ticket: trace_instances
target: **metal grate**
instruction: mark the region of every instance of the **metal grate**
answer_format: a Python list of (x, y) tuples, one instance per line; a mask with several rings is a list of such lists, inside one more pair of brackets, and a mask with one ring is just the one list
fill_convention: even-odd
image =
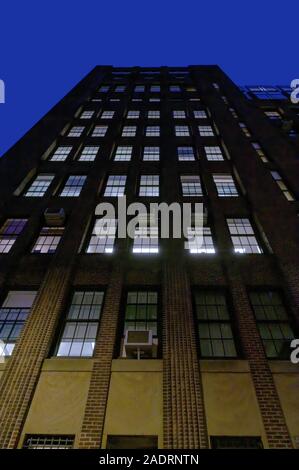
[(75, 436), (65, 435), (27, 435), (23, 444), (23, 448), (30, 449), (72, 449), (74, 444), (74, 440)]

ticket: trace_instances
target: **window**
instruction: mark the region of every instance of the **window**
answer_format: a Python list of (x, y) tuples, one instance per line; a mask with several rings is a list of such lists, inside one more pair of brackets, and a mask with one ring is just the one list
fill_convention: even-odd
[(61, 338), (59, 342), (56, 355), (58, 356), (71, 357), (92, 357), (96, 340), (99, 323), (102, 307), (104, 295), (104, 291), (78, 291), (80, 290), (74, 292), (70, 306), (67, 315)]
[(19, 337), (34, 301), (37, 293), (36, 291), (9, 291), (7, 296), (0, 309), (0, 340), (4, 343), (0, 343), (0, 356), (10, 356), (12, 353), (16, 342)]
[(259, 86), (257, 87), (249, 87), (249, 90), (254, 94), (256, 98), (263, 100), (286, 100), (287, 98), (280, 90), (274, 87), (269, 87)]
[(150, 87), (150, 91), (153, 92), (160, 92), (160, 86), (158, 85), (153, 85)]
[(216, 186), (219, 198), (220, 197), (238, 197), (238, 192), (236, 187), (232, 176), (231, 175), (223, 174), (219, 174), (215, 175), (214, 173), (213, 178), (214, 182)]
[(222, 151), (220, 147), (218, 146), (204, 146), (206, 157), (208, 161), (223, 161), (224, 159)]
[(207, 119), (208, 115), (207, 117), (206, 111), (202, 110), (194, 110), (193, 115), (194, 113), (194, 118), (199, 119)]
[(229, 110), (234, 118), (237, 119), (239, 119), (238, 115), (235, 109), (231, 107), (230, 106)]
[(0, 253), (8, 253), (11, 249), (17, 239), (18, 235), (22, 232), (28, 220), (29, 219), (7, 219), (1, 227), (0, 232)]
[(239, 121), (239, 126), (246, 137), (251, 137), (251, 135), (246, 125), (244, 124), (246, 123), (240, 122)]
[(55, 253), (57, 247), (61, 239), (64, 232), (64, 227), (43, 227), (37, 240), (32, 250), (32, 253)]
[(68, 137), (80, 137), (82, 134), (85, 128), (84, 126), (73, 126), (70, 130), (68, 134)]
[(203, 195), (202, 190), (200, 178), (199, 176), (187, 175), (185, 175), (180, 177), (181, 181), (182, 191), (184, 197), (202, 196)]
[(86, 179), (86, 175), (70, 175), (67, 180), (64, 187), (60, 193), (60, 197), (77, 197), (80, 195), (81, 191)]
[(116, 111), (103, 111), (102, 116), (101, 114), (101, 119), (113, 119), (115, 112)]
[(81, 119), (91, 119), (93, 117), (94, 113), (94, 111), (90, 110), (86, 110), (85, 112), (84, 110), (80, 116)]
[(150, 98), (149, 101), (150, 102), (160, 102), (160, 98), (156, 98), (158, 97), (154, 98)]
[(199, 228), (189, 227), (187, 228), (188, 236), (188, 249), (191, 254), (214, 254), (215, 252), (214, 244), (212, 236), (211, 229), (205, 226), (206, 227), (197, 227)]
[(210, 436), (211, 444), (211, 448), (214, 449), (262, 449), (263, 445), (260, 437), (252, 436), (247, 437), (239, 436)]
[(159, 175), (142, 175), (140, 179), (140, 181), (139, 196), (144, 197), (158, 197), (159, 195)]
[(264, 111), (265, 115), (271, 120), (278, 121), (276, 120), (280, 120), (282, 119), (280, 113), (277, 111), (272, 111), (268, 110), (270, 111)]
[(287, 187), (282, 178), (280, 174), (276, 171), (271, 171), (271, 174), (274, 179), (281, 190), (288, 201), (293, 201), (295, 200), (293, 196)]
[[(133, 331), (152, 331), (154, 347), (153, 350), (153, 356), (157, 358), (158, 336), (158, 292), (150, 290), (136, 290), (127, 292), (125, 312), (124, 333), (123, 338), (128, 330)], [(128, 357), (122, 342), (121, 349), (121, 357)]]
[(176, 119), (185, 119), (186, 117), (186, 112), (183, 110), (174, 110), (173, 113), (173, 118)]
[(259, 332), (264, 346), (265, 352), (268, 358), (284, 359), (289, 360), (291, 350), (290, 349), (290, 343), (294, 338), (295, 336), (289, 323), (288, 317), (281, 295), (275, 291), (258, 291), (250, 293), (250, 300), (256, 319)]
[(143, 152), (143, 161), (159, 161), (160, 157), (160, 148), (157, 146), (145, 146)]
[(115, 237), (117, 225), (117, 221), (114, 219), (97, 219), (94, 225), (89, 243), (85, 253), (112, 253), (114, 249)]
[(265, 154), (259, 143), (255, 142), (252, 142), (252, 145), (255, 150), (263, 162), (266, 163), (268, 162), (268, 159)]
[(160, 127), (158, 126), (147, 126), (146, 129), (146, 136), (149, 137), (149, 136), (154, 137), (160, 136)]
[(99, 146), (86, 146), (82, 149), (81, 153), (79, 157), (79, 161), (94, 161), (97, 155), (99, 150)]
[(133, 147), (131, 146), (118, 146), (115, 154), (114, 161), (129, 161), (131, 160)]
[(121, 435), (107, 435), (107, 444), (106, 448), (109, 449), (158, 449), (158, 436), (147, 436), (141, 435), (143, 436)]
[(122, 136), (127, 137), (135, 137), (136, 135), (137, 127), (135, 126), (124, 126), (122, 132)]
[(104, 196), (111, 197), (120, 197), (124, 195), (126, 182), (126, 176), (124, 175), (110, 175), (107, 181), (106, 190), (105, 188)]
[(24, 440), (23, 448), (28, 449), (71, 449), (73, 448), (75, 436), (59, 435), (41, 435), (35, 434), (37, 435), (26, 435), (25, 442)]
[(200, 136), (205, 137), (215, 136), (213, 130), (211, 126), (198, 126), (198, 128)]
[(223, 292), (206, 290), (195, 291), (195, 305), (199, 342), (200, 353), (201, 357), (211, 358), (236, 357), (237, 353), (235, 344), (234, 337), (226, 296)]
[(127, 115), (127, 119), (139, 119), (140, 115), (140, 111), (136, 110), (137, 111), (132, 110), (130, 111), (128, 111)]
[(108, 92), (110, 87), (108, 86), (102, 86), (99, 88), (99, 92), (105, 93)]
[(108, 128), (108, 126), (102, 125), (96, 125), (92, 133), (91, 137), (104, 137), (106, 135)]
[(178, 147), (177, 150), (178, 160), (181, 161), (194, 161), (195, 159), (195, 157), (193, 147), (189, 146), (184, 146), (182, 147)]
[(120, 93), (124, 92), (126, 88), (125, 86), (116, 86), (115, 88), (115, 92)]
[(53, 161), (65, 161), (69, 155), (72, 150), (72, 146), (59, 146), (55, 151), (52, 156), (50, 160)]
[(159, 119), (160, 117), (160, 111), (153, 110), (149, 110), (151, 111), (148, 111), (148, 118), (151, 119)]
[(43, 197), (45, 194), (54, 178), (54, 175), (43, 174), (39, 174), (35, 179), (24, 195), (26, 197)]
[(138, 254), (157, 254), (159, 251), (159, 232), (158, 225), (150, 218), (143, 216), (139, 216), (139, 222), (135, 229), (133, 247), (133, 253)]
[(255, 253), (259, 254), (263, 252), (255, 236), (254, 231), (250, 222), (248, 218), (228, 218), (227, 221), (228, 226), (234, 248), (234, 253), (247, 253), (251, 254)]
[(145, 90), (145, 86), (141, 85), (137, 85), (137, 87), (136, 85), (134, 91), (138, 93), (146, 91)]
[(169, 89), (170, 92), (180, 92), (181, 90), (180, 86), (177, 86), (173, 85), (175, 86), (170, 86)]
[(190, 136), (190, 132), (188, 126), (175, 126), (175, 135), (178, 136)]

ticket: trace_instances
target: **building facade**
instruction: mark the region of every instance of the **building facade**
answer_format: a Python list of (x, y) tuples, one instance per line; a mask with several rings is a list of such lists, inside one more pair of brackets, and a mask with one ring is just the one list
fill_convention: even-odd
[[(0, 388), (0, 448), (156, 448), (179, 449), (217, 448), (299, 448), (299, 366), (290, 361), (292, 339), (299, 338), (299, 240), (298, 236), (299, 126), (299, 106), (290, 103), (288, 87), (238, 87), (216, 66), (141, 68), (116, 68), (98, 65), (0, 160), (0, 334), (2, 353)], [(116, 237), (116, 219), (110, 219), (108, 233), (103, 231), (95, 210), (98, 203), (107, 201), (117, 206), (117, 197), (125, 195), (128, 202), (204, 203), (204, 236), (185, 247), (183, 238), (161, 239), (158, 226), (150, 233), (147, 220), (133, 239)]]

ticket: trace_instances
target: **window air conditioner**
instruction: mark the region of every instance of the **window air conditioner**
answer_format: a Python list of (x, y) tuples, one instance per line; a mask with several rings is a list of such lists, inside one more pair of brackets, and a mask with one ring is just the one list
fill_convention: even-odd
[(139, 359), (152, 357), (153, 351), (153, 336), (151, 330), (132, 330), (128, 329), (125, 333), (124, 345), (127, 358), (135, 358)]
[(47, 225), (50, 226), (61, 226), (64, 224), (65, 218), (65, 212), (63, 208), (57, 209), (47, 208), (44, 213), (44, 217)]

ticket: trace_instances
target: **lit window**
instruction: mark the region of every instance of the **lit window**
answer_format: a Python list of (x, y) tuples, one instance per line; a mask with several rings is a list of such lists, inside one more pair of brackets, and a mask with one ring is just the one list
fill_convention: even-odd
[(0, 253), (8, 253), (14, 244), (17, 239), (18, 235), (22, 232), (26, 224), (28, 219), (7, 219), (1, 227), (0, 232)]
[(202, 110), (194, 110), (193, 115), (194, 113), (194, 118), (199, 119), (207, 119), (207, 116), (206, 111)]
[(82, 134), (85, 128), (86, 127), (80, 126), (73, 126), (70, 130), (68, 134), (68, 137), (80, 137)]
[(79, 159), (79, 161), (94, 161), (97, 155), (99, 150), (99, 146), (85, 146), (82, 150)]
[(160, 127), (158, 126), (147, 126), (146, 129), (146, 136), (150, 136), (152, 137), (156, 136), (160, 136)]
[(32, 253), (55, 253), (57, 247), (62, 237), (64, 231), (64, 227), (43, 227), (39, 236), (32, 250)]
[(133, 147), (131, 146), (118, 146), (115, 154), (114, 161), (129, 161), (131, 160)]
[(151, 98), (150, 97), (149, 102), (160, 102), (160, 98), (154, 97), (156, 98)]
[(20, 335), (30, 311), (37, 293), (36, 291), (10, 291), (7, 296), (0, 309), (0, 339), (3, 343), (0, 343), (0, 356), (10, 356), (12, 353), (16, 342)]
[(183, 196), (188, 197), (198, 196), (202, 196), (203, 195), (202, 190), (200, 178), (199, 176), (187, 175), (180, 177), (181, 181), (182, 190)]
[(137, 85), (137, 87), (136, 85), (134, 91), (139, 93), (140, 92), (144, 92), (145, 90), (145, 86), (141, 85)]
[(143, 160), (146, 161), (159, 161), (160, 157), (160, 148), (156, 146), (145, 146), (143, 152)]
[(72, 146), (59, 146), (55, 151), (52, 156), (50, 160), (53, 161), (65, 161), (69, 155), (72, 150)]
[(175, 126), (175, 135), (178, 136), (190, 136), (190, 134), (188, 126)]
[(67, 180), (63, 189), (60, 194), (60, 197), (77, 197), (80, 195), (81, 191), (86, 179), (86, 175), (70, 175)]
[(185, 111), (181, 110), (174, 110), (173, 113), (173, 118), (176, 119), (184, 119), (186, 118), (186, 114)]
[(246, 125), (244, 124), (246, 123), (240, 122), (239, 121), (239, 126), (246, 137), (251, 137), (251, 135)]
[(159, 232), (158, 225), (149, 222), (148, 219), (141, 216), (139, 219), (139, 224), (135, 229), (133, 247), (133, 253), (138, 254), (157, 254), (159, 251)]
[(116, 111), (103, 111), (102, 116), (101, 114), (101, 119), (113, 119), (115, 112)]
[(54, 175), (40, 174), (35, 179), (30, 186), (25, 194), (25, 197), (43, 197), (50, 185), (54, 178)]
[(187, 227), (188, 239), (188, 248), (191, 254), (214, 254), (215, 252), (214, 244), (210, 227)]
[(276, 120), (274, 121), (281, 120), (281, 116), (279, 112), (275, 111), (264, 111), (265, 115), (271, 120)]
[(238, 192), (236, 187), (232, 176), (231, 175), (223, 174), (216, 174), (218, 175), (213, 175), (214, 182), (216, 186), (219, 198), (220, 197), (238, 197)]
[(195, 157), (193, 147), (187, 146), (182, 146), (184, 147), (179, 147), (177, 148), (178, 160), (181, 161), (194, 161), (195, 159)]
[(108, 92), (109, 90), (109, 86), (102, 86), (99, 88), (99, 92), (104, 93)]
[(294, 339), (295, 335), (290, 325), (288, 316), (280, 294), (274, 291), (259, 291), (250, 293), (250, 299), (253, 310), (254, 311), (259, 331), (264, 347), (266, 355), (269, 359), (273, 358), (289, 360), (290, 354), (291, 353), (290, 346), (291, 341)]
[(140, 181), (139, 196), (144, 197), (158, 197), (159, 195), (159, 175), (142, 175)]
[(120, 93), (124, 92), (126, 87), (124, 86), (116, 86), (115, 91), (115, 92)]
[(137, 127), (135, 126), (124, 126), (122, 132), (122, 136), (127, 137), (135, 137), (136, 135)]
[(198, 128), (200, 136), (205, 137), (215, 136), (213, 130), (211, 126), (198, 126)]
[(259, 254), (263, 252), (255, 236), (254, 231), (250, 222), (248, 218), (228, 218), (227, 221), (228, 226), (235, 253), (243, 253), (252, 254), (254, 253)]
[(150, 91), (153, 92), (160, 92), (160, 86), (158, 85), (153, 85), (150, 87)]
[(263, 162), (266, 163), (268, 162), (268, 158), (266, 156), (259, 143), (255, 142), (252, 142), (252, 145), (255, 150)]
[(206, 157), (208, 161), (223, 161), (224, 159), (222, 151), (220, 147), (218, 146), (205, 146), (204, 149), (205, 149)]
[(80, 116), (81, 119), (91, 119), (93, 117), (94, 113), (94, 111), (90, 110), (86, 110), (85, 112), (84, 110)]
[(37, 435), (27, 435), (24, 443), (23, 448), (28, 449), (72, 449), (74, 444), (75, 436), (57, 435), (41, 435), (35, 434)]
[(295, 200), (293, 196), (287, 187), (282, 178), (280, 174), (276, 171), (271, 171), (271, 174), (274, 179), (281, 190), (288, 201), (293, 201)]
[(107, 183), (105, 191), (104, 196), (111, 197), (120, 197), (124, 195), (126, 182), (126, 176), (124, 175), (110, 175), (107, 181)]
[(103, 137), (105, 136), (108, 129), (108, 126), (100, 125), (96, 125), (94, 129), (92, 134), (91, 137)]
[(132, 111), (128, 111), (127, 115), (127, 119), (139, 119), (140, 115), (140, 111), (138, 110), (130, 110)]
[(57, 356), (72, 357), (92, 357), (96, 339), (104, 296), (104, 292), (100, 291), (75, 291), (72, 300), (67, 316), (61, 339), (60, 339), (56, 354)]
[(201, 357), (212, 358), (223, 358), (236, 357), (237, 355), (232, 325), (226, 298), (224, 293), (217, 291), (204, 290), (195, 292), (195, 303), (199, 342), (200, 352)]
[(260, 86), (256, 87), (250, 87), (249, 89), (258, 99), (267, 100), (286, 100), (287, 98), (280, 90), (274, 87), (267, 87)]
[(229, 110), (234, 118), (237, 119), (239, 119), (238, 115), (235, 109), (231, 107), (230, 106)]
[(94, 225), (89, 243), (85, 253), (112, 253), (114, 249), (115, 237), (117, 225), (117, 221), (114, 219), (97, 219)]
[(151, 119), (159, 119), (160, 117), (160, 111), (153, 110), (149, 110), (151, 111), (148, 111), (148, 118)]
[(170, 86), (169, 88), (170, 92), (180, 92), (181, 90), (180, 86), (179, 86), (173, 85), (175, 86)]

